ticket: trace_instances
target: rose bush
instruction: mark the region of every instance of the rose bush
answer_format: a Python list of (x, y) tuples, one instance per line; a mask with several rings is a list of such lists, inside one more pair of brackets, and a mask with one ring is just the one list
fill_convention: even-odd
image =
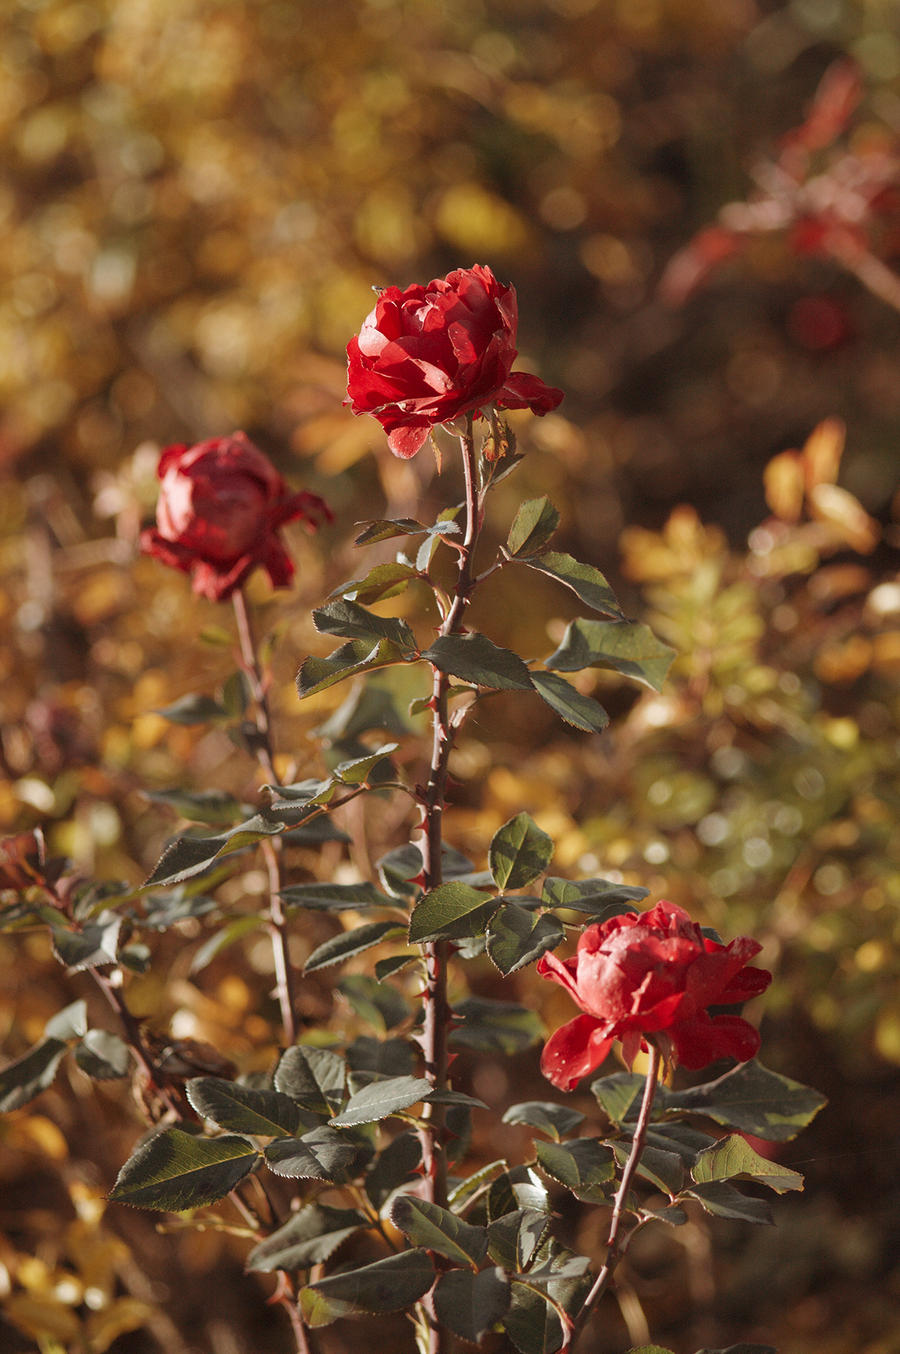
[(746, 1062), (757, 1053), (760, 1041), (756, 1030), (740, 1016), (708, 1013), (710, 1005), (737, 1005), (762, 992), (772, 979), (767, 971), (745, 966), (762, 948), (755, 940), (743, 936), (724, 946), (706, 937), (683, 909), (663, 900), (646, 913), (616, 916), (586, 929), (579, 940), (576, 957), (563, 961), (548, 953), (538, 963), (538, 973), (564, 987), (584, 1012), (554, 1033), (545, 1046), (541, 1062), (542, 1072), (553, 1084), (567, 1091), (602, 1063), (616, 1039), (622, 1040), (625, 1062), (630, 1066), (647, 1035), (668, 1060), (698, 1069), (723, 1056)]
[(273, 587), (286, 586), (294, 575), (294, 566), (277, 532), (281, 525), (300, 518), (312, 530), (333, 515), (321, 497), (308, 492), (292, 493), (266, 457), (242, 432), (190, 446), (177, 444), (163, 450), (157, 472), (162, 484), (157, 506), (157, 524), (141, 533), (141, 550), (191, 575), (194, 592), (215, 601), (229, 599), (257, 565), (266, 569)]
[(348, 401), (354, 414), (371, 413), (383, 426), (394, 454), (407, 460), (419, 451), (434, 426), (491, 403), (501, 408), (528, 408), (540, 416), (557, 407), (564, 395), (529, 373), (510, 373), (516, 356), (517, 306), (515, 289), (499, 283), (488, 266), (476, 265), (449, 273), (446, 278), (401, 290), (394, 285), (381, 291), (375, 306), (348, 347)]

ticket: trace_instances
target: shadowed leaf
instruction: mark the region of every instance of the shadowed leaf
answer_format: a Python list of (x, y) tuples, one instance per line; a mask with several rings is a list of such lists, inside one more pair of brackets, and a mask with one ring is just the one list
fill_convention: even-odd
[(685, 1112), (703, 1114), (724, 1126), (770, 1141), (782, 1142), (791, 1139), (813, 1119), (826, 1103), (826, 1098), (816, 1091), (768, 1069), (755, 1060), (740, 1065), (713, 1081), (684, 1091), (671, 1093), (665, 1098), (666, 1115)]
[(288, 1221), (250, 1251), (246, 1263), (246, 1270), (267, 1273), (277, 1270), (298, 1270), (327, 1261), (340, 1244), (366, 1224), (365, 1218), (355, 1210), (337, 1209), (316, 1203), (300, 1209)]
[(502, 1122), (512, 1124), (523, 1124), (537, 1129), (557, 1142), (584, 1121), (586, 1115), (570, 1107), (550, 1102), (529, 1101), (512, 1105), (503, 1113)]
[(352, 1269), (303, 1288), (300, 1294), (300, 1307), (306, 1323), (313, 1328), (327, 1325), (340, 1317), (357, 1313), (378, 1313), (404, 1310), (411, 1306), (428, 1291), (434, 1281), (434, 1267), (425, 1250), (415, 1249), (392, 1255), (368, 1265)]
[(520, 970), (560, 944), (564, 938), (564, 929), (561, 922), (552, 914), (535, 915), (521, 907), (511, 904), (499, 909), (489, 923), (487, 933), (487, 952), (492, 961), (503, 974), (507, 975)]
[(484, 1227), (470, 1225), (445, 1208), (431, 1202), (408, 1195), (401, 1195), (394, 1199), (390, 1212), (391, 1220), (409, 1239), (414, 1246), (421, 1246), (445, 1256), (456, 1264), (477, 1268), (487, 1255), (487, 1232)]
[(523, 660), (512, 651), (498, 646), (482, 634), (473, 633), (466, 635), (454, 635), (439, 636), (428, 649), (422, 651), (421, 657), (443, 672), (470, 683), (496, 689), (532, 690), (531, 676)]
[(494, 834), (489, 847), (489, 865), (495, 882), (500, 889), (517, 889), (526, 885), (543, 873), (553, 856), (554, 846), (552, 838), (540, 828), (526, 812), (521, 812), (508, 821)]
[(509, 1283), (501, 1268), (490, 1268), (478, 1273), (462, 1270), (454, 1270), (439, 1277), (434, 1296), (435, 1313), (439, 1321), (450, 1330), (471, 1344), (476, 1344), (503, 1316), (509, 1307)]
[(363, 925), (333, 937), (319, 945), (309, 956), (304, 965), (304, 972), (308, 973), (346, 960), (378, 944), (389, 937), (397, 937), (405, 934), (405, 927), (394, 921), (383, 921)]

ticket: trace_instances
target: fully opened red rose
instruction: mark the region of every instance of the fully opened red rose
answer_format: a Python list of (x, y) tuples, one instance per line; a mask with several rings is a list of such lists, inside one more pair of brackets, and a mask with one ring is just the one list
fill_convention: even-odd
[(510, 372), (516, 357), (517, 307), (515, 288), (501, 285), (487, 266), (475, 265), (424, 285), (412, 285), (404, 291), (393, 285), (381, 291), (377, 303), (348, 347), (348, 401), (354, 414), (370, 413), (383, 425), (393, 454), (408, 460), (420, 450), (435, 425), (448, 422), (460, 414), (492, 404), (507, 409), (529, 408), (541, 416), (558, 406), (564, 394), (531, 374)]
[(663, 900), (646, 913), (618, 916), (587, 928), (580, 937), (576, 956), (563, 962), (548, 953), (538, 963), (538, 972), (564, 987), (584, 1013), (556, 1031), (545, 1046), (541, 1062), (542, 1073), (558, 1088), (568, 1091), (603, 1062), (616, 1038), (622, 1041), (625, 1061), (630, 1066), (647, 1035), (670, 1060), (697, 1069), (725, 1056), (744, 1062), (757, 1054), (760, 1040), (756, 1030), (740, 1016), (725, 1014), (710, 1015), (707, 1007), (739, 1004), (765, 990), (772, 978), (766, 971), (746, 966), (762, 947), (750, 937), (739, 938), (724, 946), (707, 938), (684, 910)]
[(157, 525), (141, 533), (141, 550), (191, 575), (193, 592), (213, 600), (226, 600), (240, 587), (255, 567), (264, 567), (274, 588), (289, 583), (295, 568), (277, 532), (288, 521), (300, 519), (313, 529), (333, 516), (321, 497), (308, 492), (292, 493), (266, 457), (241, 431), (232, 435), (203, 442), (194, 446), (174, 445), (163, 451), (157, 472), (162, 485), (157, 507)]

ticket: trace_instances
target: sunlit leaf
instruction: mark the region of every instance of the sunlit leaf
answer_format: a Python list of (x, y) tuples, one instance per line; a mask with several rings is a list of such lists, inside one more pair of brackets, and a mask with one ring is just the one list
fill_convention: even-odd
[(768, 1159), (755, 1152), (741, 1135), (733, 1134), (722, 1139), (700, 1153), (691, 1169), (691, 1174), (695, 1182), (702, 1183), (719, 1180), (753, 1180), (779, 1193), (803, 1189), (803, 1178), (801, 1174)]
[(484, 893), (458, 881), (451, 881), (440, 885), (423, 896), (413, 909), (410, 920), (409, 938), (411, 943), (419, 943), (439, 939), (453, 939), (480, 933), (492, 911), (496, 910), (496, 900), (487, 898)]
[(494, 1261), (508, 1271), (514, 1272), (526, 1269), (531, 1263), (548, 1230), (551, 1218), (546, 1211), (529, 1208), (517, 1208), (490, 1222), (488, 1229), (489, 1253)]
[(407, 1109), (427, 1095), (432, 1088), (431, 1083), (423, 1078), (404, 1076), (374, 1082), (352, 1095), (341, 1113), (330, 1120), (332, 1127), (345, 1127), (376, 1122), (400, 1110)]
[(376, 644), (366, 639), (355, 639), (341, 646), (326, 657), (309, 656), (302, 664), (296, 679), (297, 691), (302, 700), (352, 676), (410, 660), (410, 654), (406, 646), (401, 647), (387, 639), (380, 639)]
[(53, 948), (57, 957), (71, 972), (105, 966), (116, 963), (119, 936), (123, 920), (121, 916), (108, 912), (102, 912), (96, 921), (90, 922), (76, 931), (54, 927), (52, 933)]
[(594, 610), (622, 619), (622, 613), (612, 589), (603, 574), (592, 566), (581, 563), (568, 554), (549, 552), (537, 555), (520, 556), (522, 563), (555, 579), (571, 589), (578, 597)]
[(87, 1031), (75, 1049), (75, 1060), (80, 1069), (95, 1080), (110, 1080), (126, 1076), (131, 1065), (131, 1053), (127, 1044), (116, 1033), (93, 1029)]
[(333, 634), (350, 640), (376, 643), (385, 640), (393, 644), (404, 654), (411, 655), (416, 652), (416, 641), (408, 623), (400, 618), (382, 617), (347, 599), (337, 599), (313, 611), (312, 615), (315, 626), (320, 633)]
[(304, 1045), (295, 1045), (284, 1052), (274, 1073), (274, 1083), (277, 1090), (287, 1095), (303, 1108), (329, 1118), (343, 1104), (346, 1075), (346, 1063), (340, 1055), (330, 1050)]
[(602, 879), (571, 880), (549, 875), (545, 880), (542, 893), (542, 903), (549, 907), (561, 907), (574, 911), (586, 913), (600, 921), (614, 915), (637, 910), (630, 905), (647, 897), (649, 892), (646, 888), (622, 884)]
[(611, 668), (660, 692), (676, 652), (655, 637), (649, 627), (640, 622), (628, 621), (599, 621), (578, 619), (571, 622), (558, 649), (545, 660), (545, 667), (555, 671), (577, 671), (590, 667)]
[(554, 533), (559, 524), (560, 516), (558, 511), (545, 495), (520, 504), (510, 530), (507, 541), (507, 551), (514, 556), (521, 556), (535, 553), (545, 546)]
[(364, 1169), (373, 1152), (371, 1144), (367, 1141), (360, 1142), (354, 1135), (323, 1125), (297, 1137), (282, 1137), (268, 1144), (265, 1149), (266, 1164), (273, 1173), (286, 1178), (319, 1180), (335, 1184), (344, 1183)]
[(243, 1138), (229, 1135), (212, 1138), (201, 1137), (177, 1128), (170, 1128), (156, 1134), (138, 1148), (121, 1169), (110, 1198), (114, 1202), (167, 1211), (182, 1211), (211, 1203), (227, 1195), (253, 1168), (259, 1158), (259, 1151)]
[(374, 767), (397, 750), (398, 743), (388, 743), (381, 746), (372, 752), (364, 756), (341, 762), (334, 768), (333, 774), (336, 780), (343, 784), (354, 785), (361, 784), (368, 780), (371, 772)]
[(7, 1112), (22, 1106), (52, 1084), (61, 1058), (68, 1046), (61, 1040), (50, 1037), (44, 1039), (20, 1058), (0, 1071), (0, 1112)]
[(360, 604), (371, 603), (397, 595), (406, 589), (411, 581), (419, 577), (416, 569), (407, 564), (396, 562), (389, 562), (376, 566), (363, 578), (344, 583), (332, 590), (331, 597), (342, 597)]
[(589, 1202), (601, 1202), (611, 1195), (615, 1174), (615, 1163), (611, 1149), (598, 1139), (584, 1138), (562, 1143), (536, 1141), (535, 1148), (538, 1165), (551, 1177), (567, 1187), (579, 1198)]

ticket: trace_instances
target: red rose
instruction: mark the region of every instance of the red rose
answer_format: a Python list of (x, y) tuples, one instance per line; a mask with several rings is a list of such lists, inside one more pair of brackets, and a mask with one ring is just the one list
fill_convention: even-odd
[(274, 587), (287, 585), (295, 568), (278, 535), (278, 527), (299, 517), (312, 529), (333, 516), (322, 499), (309, 492), (292, 493), (272, 465), (243, 432), (203, 442), (194, 446), (172, 445), (163, 451), (157, 472), (162, 485), (157, 507), (157, 526), (141, 533), (141, 550), (191, 575), (193, 591), (214, 601), (230, 598), (257, 565), (265, 568)]
[(538, 377), (525, 373), (510, 374), (516, 355), (517, 308), (515, 288), (502, 286), (487, 266), (475, 265), (424, 285), (414, 285), (403, 291), (393, 285), (381, 291), (377, 303), (348, 347), (348, 401), (354, 414), (371, 413), (383, 425), (393, 454), (405, 459), (415, 456), (436, 424), (448, 422), (460, 414), (491, 404), (506, 408), (529, 408), (540, 416), (555, 408), (563, 397), (562, 392), (545, 385)]
[(709, 939), (681, 908), (663, 900), (647, 913), (618, 916), (587, 928), (580, 937), (576, 957), (562, 962), (549, 953), (538, 962), (538, 972), (564, 986), (584, 1013), (555, 1032), (544, 1047), (541, 1064), (545, 1077), (566, 1092), (603, 1062), (616, 1038), (622, 1040), (625, 1059), (630, 1067), (647, 1034), (666, 1056), (690, 1068), (700, 1068), (723, 1056), (745, 1061), (757, 1053), (760, 1039), (755, 1029), (738, 1015), (708, 1015), (708, 1006), (738, 1004), (763, 991), (772, 979), (770, 973), (745, 966), (762, 948), (756, 941), (744, 936), (724, 946)]

